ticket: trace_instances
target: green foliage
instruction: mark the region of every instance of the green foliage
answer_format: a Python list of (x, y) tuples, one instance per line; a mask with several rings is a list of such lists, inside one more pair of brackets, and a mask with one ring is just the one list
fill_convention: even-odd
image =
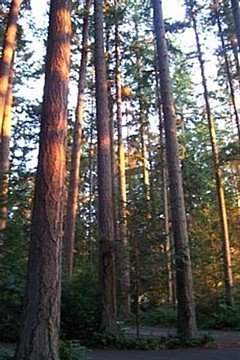
[(229, 307), (225, 305), (220, 305), (218, 310), (212, 313), (213, 314), (209, 313), (205, 317), (203, 312), (199, 313), (198, 314), (199, 324), (202, 328), (215, 329), (227, 329), (240, 330), (240, 321), (239, 304), (236, 304), (235, 306)]
[(0, 348), (0, 359), (3, 360), (12, 360), (14, 357), (14, 349), (9, 347), (2, 347), (4, 348)]
[(99, 304), (98, 287), (98, 280), (95, 272), (91, 269), (86, 268), (84, 272), (80, 275), (75, 275), (69, 283), (66, 279), (63, 282), (62, 303), (61, 314), (61, 319), (62, 339), (79, 339), (87, 337), (95, 331), (98, 325), (97, 316), (97, 312)]
[(0, 291), (1, 295), (0, 308), (0, 340), (8, 342), (16, 342), (19, 333), (23, 295), (24, 293), (26, 272), (27, 254), (27, 235), (23, 225), (18, 219), (12, 219), (9, 222), (9, 226), (3, 238), (3, 244), (1, 250), (0, 275)]
[[(88, 358), (86, 348), (81, 345), (79, 341), (60, 341), (59, 346), (60, 360), (87, 360)], [(0, 359), (3, 360), (10, 360), (14, 358), (14, 356), (15, 350), (13, 346), (6, 345), (1, 345), (0, 352)]]
[(213, 340), (208, 334), (204, 334), (196, 338), (189, 338), (183, 341), (179, 338), (181, 337), (171, 335), (158, 337), (143, 337), (133, 338), (127, 337), (124, 333), (120, 332), (115, 334), (109, 333), (95, 333), (94, 335), (87, 344), (87, 346), (102, 348), (108, 348), (121, 350), (125, 349), (144, 350), (149, 350), (172, 349), (182, 347), (190, 347), (201, 346), (213, 341)]
[(143, 325), (148, 326), (165, 326), (167, 327), (176, 326), (177, 320), (177, 315), (176, 310), (170, 307), (163, 307), (159, 308), (152, 308), (148, 311), (141, 314), (141, 320)]
[(87, 357), (86, 348), (81, 345), (79, 341), (73, 340), (75, 341), (69, 341), (64, 340), (66, 341), (60, 341), (60, 349), (59, 347), (60, 355), (60, 360), (85, 360), (89, 357)]

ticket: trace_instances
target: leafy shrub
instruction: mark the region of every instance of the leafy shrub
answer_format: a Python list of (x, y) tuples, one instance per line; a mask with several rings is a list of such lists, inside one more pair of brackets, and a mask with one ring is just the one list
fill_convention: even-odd
[(152, 308), (147, 311), (142, 313), (141, 316), (141, 320), (143, 325), (148, 326), (168, 326), (166, 327), (176, 326), (177, 320), (177, 314), (175, 309), (168, 307), (163, 307), (161, 308)]
[(79, 341), (68, 341), (64, 340), (66, 341), (60, 341), (60, 349), (59, 347), (60, 353), (60, 360), (85, 360), (87, 359), (87, 355), (86, 348), (81, 345)]
[(97, 316), (99, 303), (98, 286), (98, 282), (90, 270), (78, 276), (74, 276), (70, 282), (64, 280), (63, 282), (61, 316), (61, 328), (62, 332), (61, 337), (64, 339), (81, 339), (90, 336), (97, 328), (98, 321)]
[(22, 225), (12, 219), (3, 240), (3, 244), (1, 248), (0, 275), (0, 292), (1, 296), (0, 307), (0, 340), (7, 342), (16, 342), (19, 334), (22, 308), (22, 303), (25, 285), (26, 274), (27, 254), (28, 252), (27, 237)]
[(202, 314), (201, 314), (199, 318), (200, 318), (200, 324), (202, 328), (217, 329), (229, 329), (240, 330), (240, 320), (239, 305), (236, 304), (235, 306), (229, 307), (225, 305), (220, 305), (219, 309), (211, 314), (212, 313), (208, 313), (204, 318)]
[(104, 332), (106, 333), (94, 333), (91, 339), (86, 342), (86, 346), (89, 347), (104, 348), (104, 349), (108, 348), (122, 350), (122, 349), (147, 350), (172, 349), (176, 348), (185, 347), (192, 347), (204, 345), (214, 340), (207, 334), (204, 334), (196, 338), (189, 338), (184, 341), (181, 340), (180, 337), (171, 335), (158, 337), (149, 337), (131, 338), (127, 337), (124, 333), (118, 333), (114, 334)]
[(0, 286), (1, 299), (0, 310), (0, 316), (1, 320), (0, 325), (0, 337), (1, 341), (10, 342), (16, 342), (20, 331), (20, 325), (22, 305), (22, 294), (17, 291), (19, 290), (9, 288), (8, 284)]
[(12, 360), (14, 357), (14, 350), (9, 348), (1, 348), (0, 351), (0, 359), (3, 360)]

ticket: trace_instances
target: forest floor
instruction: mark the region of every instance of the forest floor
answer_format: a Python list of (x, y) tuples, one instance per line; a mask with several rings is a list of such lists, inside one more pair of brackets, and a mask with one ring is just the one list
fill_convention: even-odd
[[(147, 351), (125, 350), (93, 350), (89, 351), (89, 360), (229, 360), (227, 359), (236, 360), (240, 360), (240, 331), (222, 331), (210, 330), (205, 332), (207, 332), (215, 339), (214, 343), (202, 348), (177, 349), (171, 350)], [(152, 328), (141, 328), (140, 333), (140, 337), (157, 337), (172, 334), (172, 335), (176, 334), (176, 330), (172, 329), (150, 327)], [(136, 331), (130, 328), (125, 330), (126, 334), (135, 337)]]
[[(208, 346), (201, 348), (176, 349), (172, 350), (147, 351), (129, 350), (88, 350), (88, 360), (229, 360), (240, 360), (240, 331), (223, 331), (209, 330), (208, 332), (216, 341)], [(156, 337), (171, 334), (173, 335), (177, 332), (173, 329), (150, 327), (145, 327), (140, 329), (140, 337)], [(2, 351), (9, 349), (13, 351), (16, 345), (1, 343), (0, 341), (0, 359), (7, 359), (1, 356)], [(129, 328), (124, 331), (130, 336), (134, 337), (136, 333), (135, 329)]]
[(240, 348), (231, 348), (209, 349), (195, 348), (197, 349), (187, 349), (167, 350), (155, 351), (115, 350), (94, 350), (89, 353), (89, 360), (229, 360), (240, 360)]
[[(206, 333), (213, 337), (214, 339), (214, 345), (217, 347), (239, 347), (240, 350), (240, 331), (233, 331), (213, 330), (204, 330), (199, 332), (201, 333)], [(176, 329), (172, 328), (158, 327), (144, 327), (140, 328), (140, 336), (143, 337), (158, 337), (170, 335), (176, 335)], [(126, 328), (125, 330), (125, 334), (131, 336), (136, 336), (136, 330), (132, 328)]]

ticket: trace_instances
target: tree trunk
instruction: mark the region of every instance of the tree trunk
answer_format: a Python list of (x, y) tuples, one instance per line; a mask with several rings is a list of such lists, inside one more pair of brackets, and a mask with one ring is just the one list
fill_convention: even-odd
[(240, 145), (240, 124), (239, 115), (236, 103), (235, 94), (231, 75), (229, 63), (227, 54), (226, 49), (225, 42), (222, 29), (221, 23), (218, 11), (218, 5), (216, 1), (216, 0), (215, 1), (215, 12), (218, 28), (218, 30), (221, 42), (222, 49), (225, 65), (226, 72), (228, 81), (233, 108), (236, 125), (238, 134), (239, 143)]
[(239, 0), (231, 0), (231, 4), (233, 16), (235, 29), (238, 45), (239, 53), (240, 51), (240, 13)]
[(119, 260), (121, 279), (120, 278), (122, 301), (121, 312), (124, 318), (128, 318), (131, 312), (130, 293), (130, 278), (129, 249), (128, 234), (127, 211), (126, 179), (125, 168), (125, 152), (123, 140), (123, 121), (122, 106), (121, 83), (121, 73), (120, 66), (121, 62), (120, 39), (119, 35), (118, 12), (118, 6), (119, 0), (115, 0), (115, 52), (116, 66), (115, 81), (116, 91), (117, 113), (118, 146), (118, 184), (119, 202), (118, 206), (119, 222), (120, 255)]
[(27, 285), (24, 304), (24, 313), (20, 339), (15, 358), (18, 360), (59, 359), (58, 347), (60, 316), (61, 270), (62, 235), (64, 189), (66, 153), (67, 118), (67, 100), (69, 76), (70, 42), (71, 31), (70, 14), (70, 0), (52, 0), (50, 6), (50, 15), (47, 48), (45, 76), (45, 83), (43, 100), (40, 139), (40, 145), (36, 178), (32, 226), (31, 233)]
[(88, 215), (88, 256), (89, 260), (91, 260), (93, 255), (93, 231), (92, 227), (93, 223), (92, 215), (93, 201), (93, 196), (94, 184), (93, 179), (94, 161), (93, 157), (94, 153), (93, 136), (93, 132), (94, 128), (92, 124), (90, 131), (89, 154), (88, 152), (89, 162), (89, 194)]
[[(111, 168), (112, 176), (111, 174), (112, 186), (112, 194), (113, 210), (114, 232), (114, 238), (117, 239), (119, 238), (119, 230), (117, 218), (118, 214), (117, 205), (117, 193), (116, 174), (117, 176), (115, 165), (116, 162), (114, 140), (114, 113), (113, 109), (114, 103), (112, 94), (111, 90), (112, 86), (111, 65), (111, 55), (110, 57), (111, 49), (111, 37), (112, 23), (109, 24), (107, 19), (105, 23), (106, 45), (106, 49), (105, 53), (106, 63), (107, 83), (108, 101), (109, 116), (110, 132), (111, 154)], [(106, 7), (111, 6), (108, 0), (105, 3)]]
[(173, 288), (174, 290), (172, 267), (172, 263), (171, 244), (170, 237), (169, 214), (169, 209), (168, 190), (167, 171), (166, 173), (165, 161), (166, 155), (164, 149), (164, 137), (163, 126), (162, 109), (160, 96), (159, 91), (159, 83), (156, 69), (156, 87), (157, 107), (159, 118), (159, 124), (160, 146), (160, 150), (161, 172), (161, 180), (163, 200), (164, 225), (165, 239), (164, 247), (165, 249), (166, 259), (167, 263), (166, 267), (167, 275), (167, 290), (168, 300), (169, 304), (174, 304), (174, 293)]
[(150, 186), (149, 167), (148, 154), (146, 140), (146, 125), (142, 108), (141, 103), (140, 106), (140, 123), (141, 121), (140, 128), (141, 149), (142, 164), (143, 170), (143, 178), (144, 192), (147, 209), (147, 218), (149, 219), (151, 218), (150, 199)]
[(12, 91), (13, 87), (12, 80), (13, 82), (13, 60), (12, 62), (11, 69), (9, 77), (9, 81), (6, 99), (5, 104), (4, 115), (3, 119), (1, 136), (0, 149), (0, 232), (6, 228), (6, 222), (8, 213), (7, 204), (8, 200), (9, 182), (9, 172), (10, 168), (9, 155), (10, 142), (11, 132), (11, 127), (12, 105), (13, 95)]
[(85, 14), (82, 31), (82, 54), (79, 72), (78, 89), (78, 95), (76, 111), (76, 117), (73, 136), (73, 144), (71, 158), (71, 164), (68, 194), (65, 227), (64, 242), (66, 259), (67, 273), (68, 277), (71, 278), (73, 270), (73, 259), (75, 235), (76, 222), (77, 210), (80, 164), (82, 137), (82, 132), (84, 117), (85, 90), (86, 84), (88, 45), (89, 19), (89, 12), (92, 0), (87, 0), (85, 7)]
[(2, 54), (0, 62), (0, 231), (4, 230), (6, 226), (7, 210), (8, 183), (9, 179), (8, 173), (9, 171), (9, 159), (8, 161), (9, 154), (10, 132), (12, 96), (12, 79), (14, 51), (15, 50), (17, 34), (17, 23), (22, 0), (12, 0), (8, 17), (8, 21), (4, 37), (4, 41), (2, 50)]
[(112, 332), (116, 330), (116, 299), (115, 276), (114, 236), (113, 202), (112, 197), (111, 145), (108, 100), (106, 66), (104, 54), (103, 27), (103, 0), (94, 0), (95, 9), (94, 13), (95, 31), (95, 60), (96, 82), (96, 95), (97, 117), (98, 149), (98, 196), (99, 236), (99, 244), (100, 276), (101, 305), (100, 316), (100, 330), (105, 331)]
[(9, 15), (7, 26), (5, 33), (1, 59), (0, 64), (0, 135), (2, 132), (2, 125), (4, 116), (5, 106), (6, 101), (7, 97), (8, 87), (11, 70), (11, 66), (13, 61), (14, 50), (16, 45), (17, 29), (17, 23), (21, 5), (22, 0), (12, 0)]
[[(151, 201), (150, 186), (149, 166), (148, 155), (146, 137), (146, 133), (147, 121), (146, 117), (144, 113), (144, 109), (142, 101), (142, 83), (141, 85), (142, 77), (141, 58), (140, 49), (137, 49), (136, 54), (136, 66), (139, 78), (138, 79), (138, 83), (137, 94), (139, 105), (139, 116), (140, 132), (141, 150), (142, 170), (143, 186), (144, 196), (146, 204), (146, 218), (149, 219), (151, 218), (151, 214), (150, 199)], [(136, 38), (139, 39), (139, 32), (138, 23), (135, 19), (135, 28)]]
[(214, 121), (211, 110), (207, 85), (204, 63), (198, 31), (197, 25), (197, 21), (193, 10), (191, 7), (190, 16), (192, 21), (195, 34), (197, 49), (197, 53), (201, 72), (202, 80), (202, 84), (204, 92), (204, 97), (205, 101), (207, 118), (208, 120), (209, 132), (213, 158), (215, 175), (216, 187), (219, 205), (219, 213), (221, 225), (222, 241), (223, 250), (224, 266), (224, 277), (226, 293), (226, 301), (228, 305), (232, 305), (233, 301), (232, 290), (233, 280), (231, 266), (231, 262), (230, 245), (229, 236), (227, 215), (225, 199), (224, 190), (222, 180), (221, 171), (219, 163), (219, 156), (217, 144), (216, 139), (215, 126)]
[(166, 143), (166, 151), (168, 167), (170, 191), (170, 199), (174, 242), (176, 257), (176, 279), (178, 306), (178, 332), (182, 339), (196, 336), (197, 332), (193, 291), (191, 264), (187, 226), (181, 170), (178, 155), (178, 143), (177, 138), (175, 114), (168, 60), (168, 55), (162, 10), (162, 1), (156, 0), (152, 0), (154, 15), (154, 27), (157, 45), (159, 73), (161, 89), (161, 94), (163, 106), (164, 120)]

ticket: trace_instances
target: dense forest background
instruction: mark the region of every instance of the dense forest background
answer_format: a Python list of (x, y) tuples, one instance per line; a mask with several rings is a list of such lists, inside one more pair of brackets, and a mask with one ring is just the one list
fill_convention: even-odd
[[(177, 312), (183, 315), (184, 309), (179, 308), (181, 290), (176, 279), (182, 254), (189, 263), (193, 284), (197, 322), (200, 327), (232, 327), (239, 330), (240, 275), (239, 248), (240, 232), (240, 121), (240, 67), (239, 63), (240, 35), (240, 15), (238, 2), (225, 0), (188, 1), (180, 2), (186, 13), (184, 20), (164, 19), (175, 110), (174, 117), (178, 147), (177, 157), (182, 178), (189, 241), (179, 250), (176, 246), (176, 211), (171, 190), (175, 185), (169, 174), (171, 160), (169, 156), (166, 123), (168, 119), (165, 93), (169, 87), (161, 76), (161, 43), (155, 42), (159, 1), (94, 1), (74, 1), (70, 2), (72, 23), (70, 81), (68, 95), (66, 158), (62, 158), (66, 170), (61, 170), (65, 179), (64, 193), (60, 194), (64, 207), (61, 321), (61, 337), (67, 339), (81, 339), (98, 330), (115, 332), (117, 323), (133, 324), (138, 329), (141, 324), (156, 325), (177, 325)], [(1, 93), (0, 100), (1, 139), (0, 150), (1, 189), (0, 256), (0, 293), (0, 336), (1, 340), (15, 342), (19, 338), (23, 299), (25, 291), (30, 237), (33, 238), (37, 220), (31, 213), (39, 198), (34, 193), (40, 126), (47, 100), (42, 104), (43, 81), (52, 70), (45, 55), (45, 47), (56, 49), (47, 36), (49, 5), (39, 24), (33, 20), (30, 2), (3, 0), (0, 7), (0, 48), (2, 55), (0, 66)], [(15, 40), (11, 44), (13, 52), (8, 68), (7, 91), (3, 90), (7, 70), (5, 57), (6, 35), (12, 8), (18, 4), (19, 15), (12, 18), (12, 27), (17, 23)], [(101, 22), (97, 16), (103, 14), (104, 57), (101, 53)], [(50, 167), (47, 156), (39, 176)], [(102, 146), (105, 135), (108, 139), (108, 151)], [(155, 33), (153, 23), (153, 7), (155, 11)], [(64, 109), (56, 107), (54, 111), (64, 113)], [(53, 226), (49, 219), (45, 228)], [(62, 7), (68, 1), (58, 1)], [(40, 136), (40, 144), (47, 137)], [(54, 216), (42, 207), (47, 215)], [(56, 166), (52, 174), (59, 171)]]

